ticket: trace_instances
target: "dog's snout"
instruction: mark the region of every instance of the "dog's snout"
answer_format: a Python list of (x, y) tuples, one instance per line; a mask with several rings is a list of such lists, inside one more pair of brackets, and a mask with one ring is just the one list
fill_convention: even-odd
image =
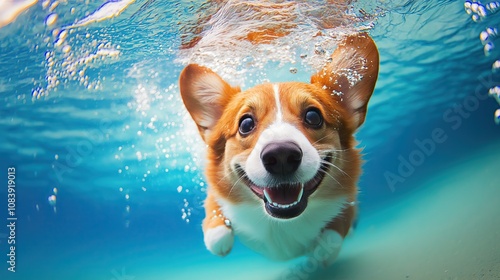
[(274, 175), (287, 175), (292, 173), (296, 171), (301, 163), (302, 157), (302, 151), (296, 143), (292, 142), (280, 142), (276, 143), (270, 143), (264, 147), (261, 153), (261, 160), (266, 170), (270, 173)]

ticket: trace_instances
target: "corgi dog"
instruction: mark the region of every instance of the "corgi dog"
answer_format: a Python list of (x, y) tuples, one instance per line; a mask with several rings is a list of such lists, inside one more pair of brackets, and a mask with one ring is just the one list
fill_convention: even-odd
[(310, 83), (295, 82), (265, 83), (243, 91), (238, 87), (231, 86), (209, 68), (194, 64), (187, 65), (180, 75), (179, 82), (182, 99), (207, 147), (206, 179), (208, 184), (207, 197), (204, 204), (206, 215), (202, 225), (205, 245), (210, 252), (219, 256), (225, 256), (231, 251), (235, 235), (249, 248), (272, 259), (287, 260), (304, 255), (309, 255), (325, 266), (331, 265), (336, 258), (356, 215), (357, 182), (361, 172), (361, 156), (353, 134), (364, 121), (368, 102), (373, 92), (378, 75), (379, 57), (375, 43), (365, 32), (345, 36), (322, 70), (312, 76)]

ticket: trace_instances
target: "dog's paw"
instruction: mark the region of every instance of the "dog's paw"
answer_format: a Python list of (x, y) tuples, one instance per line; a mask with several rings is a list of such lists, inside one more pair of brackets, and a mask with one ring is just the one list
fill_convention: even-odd
[(343, 237), (337, 232), (333, 230), (325, 229), (320, 235), (316, 241), (316, 244), (313, 250), (309, 256), (310, 261), (314, 261), (324, 268), (325, 268), (333, 264), (337, 257), (340, 251), (343, 241)]
[(212, 254), (220, 256), (225, 256), (231, 251), (234, 241), (234, 235), (232, 229), (222, 225), (208, 230), (204, 235), (204, 241), (207, 248)]

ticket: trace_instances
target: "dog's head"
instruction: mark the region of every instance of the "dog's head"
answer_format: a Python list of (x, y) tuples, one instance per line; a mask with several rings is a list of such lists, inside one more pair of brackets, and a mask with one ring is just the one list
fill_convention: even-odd
[(309, 200), (332, 200), (342, 196), (355, 198), (357, 178), (360, 172), (360, 156), (355, 146), (353, 133), (364, 122), (368, 101), (373, 91), (378, 73), (378, 54), (375, 44), (367, 34), (350, 35), (340, 44), (323, 70), (312, 76), (310, 84), (295, 82), (262, 84), (244, 91), (230, 85), (209, 69), (198, 65), (188, 65), (182, 72), (180, 78), (180, 91), (185, 105), (198, 127), (200, 134), (208, 146), (208, 161), (206, 172), (210, 187), (219, 197), (233, 203), (257, 203), (263, 205), (269, 215), (281, 219), (298, 217), (306, 208)]

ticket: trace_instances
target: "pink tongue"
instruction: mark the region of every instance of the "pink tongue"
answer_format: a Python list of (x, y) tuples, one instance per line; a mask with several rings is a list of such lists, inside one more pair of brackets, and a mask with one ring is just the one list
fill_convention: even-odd
[(273, 188), (266, 187), (265, 189), (267, 193), (273, 202), (284, 205), (290, 204), (296, 201), (298, 197), (301, 190), (301, 186), (282, 185), (278, 187), (271, 187)]

